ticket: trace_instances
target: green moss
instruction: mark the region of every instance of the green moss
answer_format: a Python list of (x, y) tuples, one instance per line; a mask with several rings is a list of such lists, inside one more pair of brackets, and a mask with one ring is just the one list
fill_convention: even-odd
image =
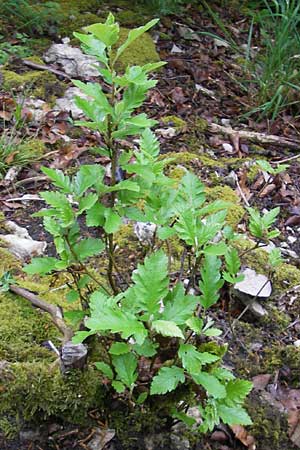
[(5, 68), (0, 71), (3, 77), (3, 84), (2, 89), (6, 91), (21, 92), (25, 92), (49, 102), (53, 102), (56, 97), (63, 95), (65, 88), (64, 84), (59, 82), (54, 74), (44, 71), (29, 71), (22, 74), (19, 74)]
[(171, 116), (165, 116), (161, 118), (161, 122), (165, 125), (171, 126), (175, 128), (178, 132), (183, 132), (185, 131), (187, 127), (187, 122), (182, 119), (181, 118), (174, 115), (169, 115)]
[(207, 130), (208, 126), (208, 123), (206, 119), (200, 117), (195, 120), (195, 124), (194, 126), (196, 131), (202, 133), (203, 133)]
[(247, 430), (255, 439), (258, 444), (260, 449), (267, 450), (292, 450), (293, 446), (288, 435), (288, 427), (287, 416), (276, 408), (261, 399), (259, 393), (253, 392), (246, 401), (246, 408), (254, 423)]
[[(144, 33), (140, 38), (135, 41), (126, 49), (117, 62), (116, 65), (117, 70), (124, 71), (128, 65), (143, 65), (152, 62), (157, 62), (161, 60), (156, 50), (155, 45), (151, 36), (149, 33)], [(125, 28), (120, 28), (120, 38), (117, 44), (118, 47), (126, 40), (129, 30)]]
[(180, 164), (187, 168), (190, 168), (190, 163), (195, 160), (198, 160), (198, 155), (194, 153), (186, 152), (170, 152), (166, 153), (163, 153), (165, 154), (159, 156), (159, 160), (171, 159), (172, 160), (168, 163), (167, 167)]
[(145, 17), (145, 14), (139, 13), (128, 9), (115, 13), (116, 21), (120, 23), (120, 25), (133, 27), (140, 26), (144, 25), (147, 21), (147, 17)]
[(0, 416), (6, 415), (13, 417), (41, 423), (51, 416), (73, 423), (86, 423), (87, 419), (87, 413), (91, 408), (100, 407), (103, 399), (103, 392), (101, 378), (96, 370), (88, 367), (85, 371), (75, 370), (63, 377), (58, 368), (53, 367), (49, 370), (49, 365), (44, 363), (38, 362), (33, 363), (27, 362), (25, 363), (12, 363), (2, 370), (0, 377), (1, 400), (0, 407)]
[[(74, 13), (70, 13), (68, 17), (62, 23), (59, 28), (59, 32), (61, 36), (68, 36), (73, 38), (73, 31), (82, 31), (83, 28), (92, 24), (102, 22), (103, 18), (95, 14), (91, 13), (87, 13), (83, 14), (75, 10)], [(74, 40), (75, 43), (78, 43), (78, 40)], [(73, 42), (71, 40), (71, 45)]]
[(235, 228), (239, 223), (242, 219), (245, 213), (243, 208), (240, 204), (240, 200), (238, 196), (233, 189), (228, 186), (218, 186), (210, 188), (206, 188), (207, 199), (209, 202), (217, 200), (222, 200), (228, 202), (232, 204), (228, 209), (227, 217), (226, 219), (228, 224)]

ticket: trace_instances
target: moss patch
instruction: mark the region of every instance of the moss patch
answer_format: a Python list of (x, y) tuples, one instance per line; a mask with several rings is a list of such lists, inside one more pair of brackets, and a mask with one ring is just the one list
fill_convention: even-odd
[(46, 71), (30, 71), (19, 74), (11, 70), (4, 68), (0, 72), (3, 77), (3, 85), (2, 87), (4, 91), (25, 92), (42, 99), (50, 103), (54, 101), (56, 97), (60, 97), (63, 96), (65, 88), (64, 84), (58, 81), (55, 75)]
[(165, 125), (173, 127), (179, 132), (183, 132), (185, 131), (187, 127), (187, 122), (182, 119), (181, 118), (174, 115), (169, 115), (171, 116), (165, 116), (161, 118), (161, 122)]
[[(161, 60), (156, 50), (155, 45), (151, 36), (149, 33), (145, 33), (130, 45), (124, 52), (119, 59), (116, 64), (116, 70), (124, 71), (128, 65), (143, 65), (152, 62), (157, 62)], [(117, 46), (119, 46), (124, 43), (127, 37), (129, 30), (125, 28), (120, 28), (120, 37)]]
[(228, 209), (227, 217), (226, 219), (228, 224), (235, 228), (239, 223), (242, 219), (245, 213), (243, 208), (240, 204), (240, 200), (238, 196), (233, 189), (228, 186), (218, 186), (211, 188), (206, 188), (207, 200), (210, 202), (217, 200), (222, 200), (228, 202), (232, 204)]

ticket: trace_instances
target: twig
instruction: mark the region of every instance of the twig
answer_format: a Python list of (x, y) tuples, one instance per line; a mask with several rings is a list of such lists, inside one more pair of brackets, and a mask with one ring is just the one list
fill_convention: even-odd
[(208, 123), (208, 127), (207, 130), (212, 133), (219, 133), (225, 135), (230, 136), (231, 139), (237, 138), (244, 139), (262, 144), (268, 144), (284, 146), (296, 150), (300, 150), (300, 141), (292, 140), (281, 136), (271, 135), (250, 131), (242, 130), (235, 130), (231, 127), (227, 127), (212, 123)]
[(61, 310), (58, 306), (50, 304), (41, 299), (31, 291), (15, 285), (10, 285), (10, 291), (30, 301), (33, 305), (42, 310), (50, 314), (53, 323), (64, 336), (63, 343), (66, 343), (70, 341), (74, 334), (72, 329), (67, 326), (63, 319)]
[(21, 60), (24, 65), (34, 68), (38, 70), (45, 70), (51, 72), (56, 75), (59, 76), (63, 77), (67, 79), (71, 80), (71, 77), (64, 72), (53, 68), (49, 66), (41, 64), (35, 63), (34, 62), (30, 60), (23, 59)]
[(294, 160), (299, 159), (300, 157), (300, 155), (297, 155), (287, 158), (277, 161), (274, 161), (273, 164), (279, 164)]

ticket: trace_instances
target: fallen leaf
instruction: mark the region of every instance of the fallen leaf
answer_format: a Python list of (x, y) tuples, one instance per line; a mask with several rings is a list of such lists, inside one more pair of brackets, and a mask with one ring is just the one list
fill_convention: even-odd
[(249, 434), (243, 426), (239, 425), (232, 425), (230, 427), (234, 434), (237, 439), (250, 450), (255, 450), (256, 448), (255, 440), (253, 436)]

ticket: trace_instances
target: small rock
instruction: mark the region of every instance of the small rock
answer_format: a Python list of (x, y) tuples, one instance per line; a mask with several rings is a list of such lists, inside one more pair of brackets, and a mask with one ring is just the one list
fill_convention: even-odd
[(188, 450), (191, 448), (190, 443), (188, 439), (181, 435), (180, 436), (176, 434), (172, 433), (170, 436), (170, 440), (172, 445), (172, 450)]
[(289, 257), (294, 259), (298, 259), (299, 256), (298, 255), (295, 251), (288, 249), (284, 249), (286, 248), (282, 249), (282, 254)]
[(173, 44), (171, 51), (171, 54), (181, 53), (185, 52), (183, 50), (179, 48), (176, 44)]
[(227, 127), (230, 127), (231, 125), (231, 120), (227, 118), (221, 118), (221, 124)]
[(29, 259), (34, 256), (39, 256), (43, 254), (48, 244), (45, 242), (36, 241), (30, 238), (24, 238), (17, 235), (11, 234), (7, 234), (5, 235), (0, 235), (1, 240), (6, 242), (7, 247), (8, 251), (17, 258), (23, 261), (27, 261)]
[(75, 101), (75, 96), (78, 96), (84, 99), (90, 100), (89, 99), (89, 97), (82, 93), (79, 88), (75, 87), (71, 87), (66, 90), (64, 97), (57, 99), (54, 108), (54, 110), (60, 110), (67, 111), (71, 114), (73, 119), (78, 119), (83, 117), (84, 115), (81, 109), (76, 106)]
[(268, 314), (265, 308), (264, 309), (258, 301), (252, 301), (247, 303), (246, 301), (242, 300), (247, 307), (249, 304), (249, 309), (253, 314), (259, 318), (266, 316)]
[(45, 62), (58, 64), (65, 73), (71, 77), (86, 79), (90, 77), (98, 77), (99, 73), (94, 66), (99, 65), (99, 61), (97, 60), (95, 56), (85, 54), (78, 48), (70, 46), (67, 42), (62, 44), (53, 44), (45, 54), (44, 57)]
[(157, 129), (156, 132), (160, 134), (161, 134), (162, 137), (167, 138), (171, 138), (175, 137), (177, 133), (175, 128), (171, 127), (166, 128), (168, 129)]
[(225, 151), (229, 153), (232, 153), (233, 151), (233, 146), (231, 144), (227, 143), (223, 143), (222, 146)]
[(297, 240), (297, 238), (293, 236), (288, 236), (287, 239), (290, 244), (294, 244)]
[(257, 274), (253, 269), (245, 268), (240, 274), (244, 275), (244, 280), (235, 284), (233, 289), (239, 293), (246, 294), (251, 297), (266, 298), (270, 297), (272, 292), (272, 288), (271, 283), (266, 276), (261, 274)]
[(26, 430), (20, 431), (19, 435), (20, 441), (24, 442), (25, 441), (38, 441), (42, 439), (41, 433), (39, 429), (35, 430)]
[(61, 354), (61, 369), (63, 373), (67, 372), (68, 370), (76, 368), (81, 370), (84, 366), (86, 361), (87, 355), (87, 347), (83, 344), (73, 344), (72, 342), (68, 342), (62, 347)]
[(236, 183), (237, 177), (235, 172), (233, 171), (231, 171), (228, 175), (224, 177), (224, 183), (228, 185), (233, 188), (237, 187), (236, 186)]
[(228, 437), (225, 432), (217, 430), (212, 433), (211, 438), (212, 440), (217, 442), (221, 442), (223, 443), (228, 441)]
[(134, 226), (134, 231), (140, 242), (145, 245), (151, 245), (152, 243), (153, 238), (156, 231), (157, 227), (156, 225), (150, 222), (136, 222)]
[(92, 438), (86, 446), (89, 450), (102, 450), (106, 445), (108, 443), (114, 438), (115, 434), (115, 430), (111, 429), (103, 428), (96, 428), (96, 431)]
[(298, 348), (300, 347), (300, 339), (299, 339), (294, 342), (294, 346)]

